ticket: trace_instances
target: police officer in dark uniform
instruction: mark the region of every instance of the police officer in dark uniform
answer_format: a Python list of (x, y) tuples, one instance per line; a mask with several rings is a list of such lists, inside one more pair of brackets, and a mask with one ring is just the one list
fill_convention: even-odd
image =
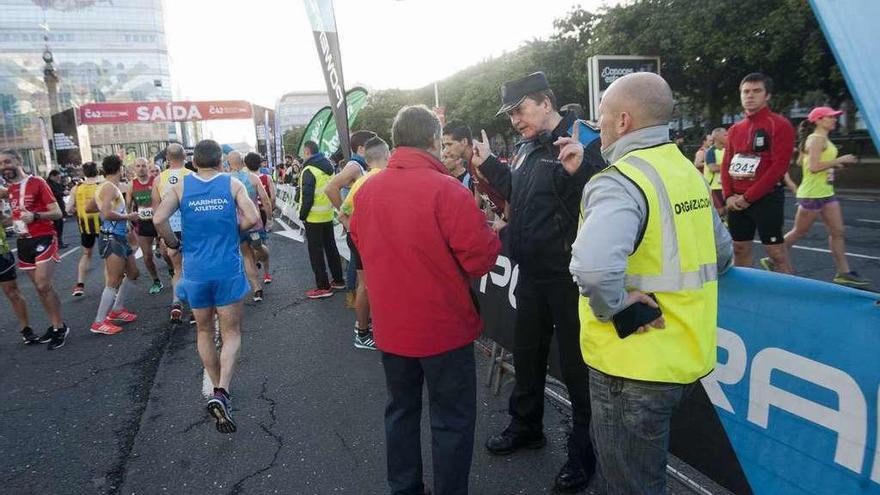
[[(536, 449), (546, 445), (543, 428), (544, 387), (551, 339), (555, 331), (558, 347), (560, 368), (572, 404), (573, 428), (568, 440), (568, 459), (555, 479), (555, 490), (571, 493), (583, 490), (595, 470), (595, 458), (589, 436), (590, 407), (588, 389), (588, 370), (579, 349), (578, 289), (571, 278), (568, 268), (578, 223), (579, 202), (583, 188), (592, 175), (604, 168), (598, 131), (570, 112), (560, 113), (544, 73), (537, 72), (523, 78), (503, 84), (501, 88), (502, 105), (497, 115), (506, 114), (522, 138), (510, 168), (491, 154), (484, 130), (482, 142), (476, 142), (473, 163), (480, 175), (507, 200), (506, 219), (509, 224), (500, 232), (511, 256), (520, 265), (516, 296), (517, 312), (515, 330), (514, 361), (516, 369), (516, 383), (509, 402), (510, 423), (503, 432), (486, 440), (486, 449), (493, 454), (506, 455), (522, 448)], [(583, 146), (583, 154), (573, 161), (569, 146)]]

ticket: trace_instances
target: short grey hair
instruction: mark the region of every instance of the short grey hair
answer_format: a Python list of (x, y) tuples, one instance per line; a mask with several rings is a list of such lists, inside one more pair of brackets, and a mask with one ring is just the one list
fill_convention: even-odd
[(418, 148), (427, 150), (433, 146), (436, 140), (440, 138), (441, 126), (439, 119), (426, 105), (412, 105), (401, 108), (395, 117), (392, 126), (392, 140), (395, 147), (405, 146)]
[(376, 136), (371, 138), (364, 143), (365, 150), (364, 153), (364, 159), (368, 164), (388, 159), (390, 153), (389, 146), (382, 138)]
[(182, 145), (176, 143), (172, 143), (167, 146), (166, 151), (166, 159), (169, 161), (173, 161), (177, 163), (184, 162), (186, 158), (186, 153)]

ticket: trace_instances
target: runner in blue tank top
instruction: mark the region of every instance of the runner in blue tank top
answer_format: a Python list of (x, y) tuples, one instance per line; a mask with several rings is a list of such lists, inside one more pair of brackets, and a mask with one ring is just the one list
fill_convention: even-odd
[[(258, 261), (261, 259), (265, 261), (268, 257), (268, 252), (263, 249), (268, 235), (261, 233), (264, 228), (262, 220), (258, 219), (258, 223), (248, 231), (242, 233), (240, 237), (240, 249), (244, 262), (245, 272), (251, 288), (254, 302), (261, 302), (263, 298), (263, 287), (259, 275)], [(262, 205), (264, 213), (267, 219), (271, 219), (271, 209), (267, 194), (257, 175), (249, 171), (246, 167), (242, 155), (237, 151), (232, 151), (226, 156), (230, 167), (229, 175), (242, 183), (245, 187), (249, 197), (256, 205)]]
[[(232, 433), (237, 429), (231, 415), (231, 404), (228, 390), (241, 345), (240, 323), (242, 299), (249, 290), (239, 251), (239, 232), (250, 230), (259, 220), (259, 215), (244, 186), (236, 179), (220, 172), (222, 150), (214, 140), (203, 140), (194, 147), (193, 161), (198, 170), (173, 187), (170, 194), (165, 195), (154, 215), (154, 224), (169, 250), (182, 252), (183, 258), (181, 279), (176, 289), (180, 298), (189, 303), (196, 319), (198, 351), (204, 366), (214, 386), (214, 394), (206, 406), (216, 421), (216, 429), (222, 433)], [(186, 230), (186, 236), (182, 243), (173, 233), (169, 223), (170, 216), (179, 209), (182, 215), (182, 224)], [(219, 316), (220, 328), (223, 344), (221, 353), (217, 352), (214, 342), (214, 314)]]

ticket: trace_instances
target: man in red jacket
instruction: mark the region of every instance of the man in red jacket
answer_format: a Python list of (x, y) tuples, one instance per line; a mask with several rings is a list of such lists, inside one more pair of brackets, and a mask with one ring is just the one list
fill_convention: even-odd
[(360, 252), (370, 296), (376, 346), (381, 350), (389, 400), (385, 412), (387, 478), (392, 494), (420, 494), (424, 492), (420, 438), (423, 381), (427, 383), (430, 405), (435, 495), (466, 494), (473, 449), (476, 408), (476, 379), (473, 343), (483, 328), (470, 288), (470, 279), (483, 276), (493, 267), (501, 246), (467, 189), (447, 173), (439, 159), (441, 148), (440, 121), (426, 106), (402, 107), (393, 121), (392, 136), (395, 149), (384, 172), (364, 183), (354, 200), (354, 211), (350, 224), (352, 238)]
[(722, 188), (728, 210), (728, 225), (734, 244), (734, 265), (751, 267), (753, 263), (752, 254), (752, 244), (756, 229), (769, 258), (768, 268), (785, 273), (793, 273), (783, 244), (784, 202), (783, 178), (789, 167), (794, 147), (795, 131), (790, 122), (781, 115), (770, 111), (768, 104), (772, 91), (772, 79), (764, 74), (753, 73), (746, 76), (740, 84), (741, 102), (747, 117), (728, 129), (727, 146), (721, 168)]

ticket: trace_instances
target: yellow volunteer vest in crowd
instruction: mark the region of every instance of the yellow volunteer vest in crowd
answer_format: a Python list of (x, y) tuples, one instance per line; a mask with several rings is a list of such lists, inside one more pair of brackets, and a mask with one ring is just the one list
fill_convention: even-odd
[(76, 186), (75, 197), (76, 211), (79, 228), (82, 234), (98, 234), (100, 231), (100, 221), (98, 213), (88, 213), (85, 211), (87, 206), (91, 200), (96, 198), (96, 190), (100, 183), (83, 182)]
[(370, 170), (366, 175), (359, 177), (351, 187), (349, 192), (342, 204), (340, 209), (345, 215), (350, 216), (354, 213), (354, 206), (353, 202), (355, 195), (366, 180), (382, 170), (381, 168), (376, 168)]
[[(703, 173), (706, 180), (709, 184), (712, 190), (721, 190), (722, 188), (720, 171), (718, 172), (712, 172), (706, 164), (703, 169)], [(713, 151), (715, 156), (715, 165), (720, 166), (722, 165), (724, 156), (724, 149), (719, 149), (715, 148)]]
[[(802, 153), (802, 168), (803, 174), (802, 181), (797, 190), (796, 197), (805, 199), (814, 198), (827, 198), (834, 195), (833, 178), (833, 169), (826, 169), (819, 172), (812, 172), (809, 168), (809, 153)], [(832, 161), (838, 157), (838, 148), (827, 138), (825, 138), (826, 146), (820, 155), (819, 159), (819, 163)], [(823, 137), (812, 133), (809, 137), (815, 139)]]
[[(304, 168), (303, 173), (307, 170), (311, 172), (316, 181), (313, 204), (306, 219), (310, 223), (324, 223), (333, 221), (333, 211), (332, 204), (325, 192), (326, 187), (332, 176), (327, 174), (317, 167), (310, 165)], [(303, 189), (303, 175), (301, 172), (299, 180), (299, 186), (301, 192)]]
[(649, 211), (645, 232), (636, 250), (629, 256), (625, 276), (625, 288), (655, 294), (666, 322), (666, 329), (654, 329), (642, 334), (633, 334), (623, 339), (619, 338), (611, 322), (601, 322), (593, 315), (587, 297), (580, 296), (581, 348), (585, 362), (590, 366), (609, 375), (636, 380), (685, 384), (694, 382), (709, 373), (716, 363), (717, 285), (717, 270), (713, 220), (714, 208), (705, 182), (674, 144), (630, 152), (606, 170), (613, 168), (635, 183), (645, 194)]

